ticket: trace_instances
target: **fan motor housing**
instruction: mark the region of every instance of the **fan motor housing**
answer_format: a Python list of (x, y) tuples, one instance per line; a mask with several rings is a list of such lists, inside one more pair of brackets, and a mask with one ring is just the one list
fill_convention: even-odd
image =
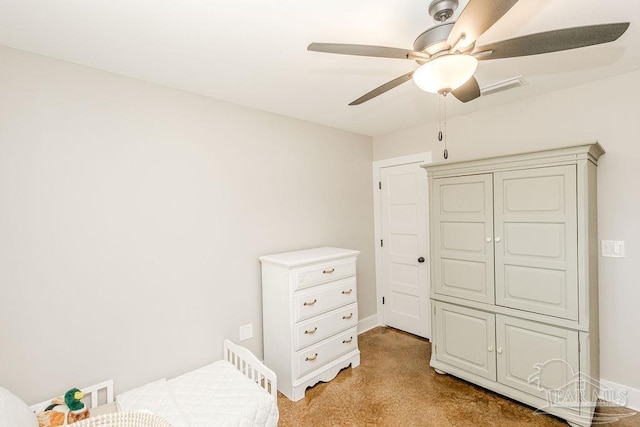
[(432, 55), (448, 48), (447, 39), (453, 27), (454, 23), (444, 23), (436, 25), (419, 35), (413, 43), (413, 47), (415, 51), (424, 52)]

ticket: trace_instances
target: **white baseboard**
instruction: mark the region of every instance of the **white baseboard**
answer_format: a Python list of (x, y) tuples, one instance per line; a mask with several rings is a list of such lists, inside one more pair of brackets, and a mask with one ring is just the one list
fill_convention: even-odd
[(376, 327), (381, 325), (379, 322), (378, 315), (376, 314), (363, 319), (359, 319), (358, 326), (358, 334), (361, 334)]
[(606, 380), (602, 379), (600, 381), (601, 389), (613, 391), (612, 393), (601, 393), (601, 399), (618, 404), (615, 400), (622, 396), (626, 396), (626, 402), (625, 406), (635, 411), (640, 411), (640, 390)]

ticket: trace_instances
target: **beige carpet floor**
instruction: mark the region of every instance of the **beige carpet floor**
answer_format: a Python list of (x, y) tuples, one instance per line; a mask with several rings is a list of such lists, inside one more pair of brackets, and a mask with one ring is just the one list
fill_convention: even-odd
[[(437, 375), (429, 365), (431, 347), (428, 341), (391, 328), (379, 327), (360, 335), (361, 365), (354, 369), (349, 368), (342, 370), (334, 380), (308, 388), (304, 399), (294, 403), (279, 393), (280, 426), (502, 426), (567, 426), (565, 422), (552, 416), (534, 413), (533, 409), (449, 375)], [(613, 424), (602, 424), (618, 427), (640, 426), (640, 415), (624, 418)], [(597, 410), (601, 412), (624, 414), (628, 409), (604, 407)]]

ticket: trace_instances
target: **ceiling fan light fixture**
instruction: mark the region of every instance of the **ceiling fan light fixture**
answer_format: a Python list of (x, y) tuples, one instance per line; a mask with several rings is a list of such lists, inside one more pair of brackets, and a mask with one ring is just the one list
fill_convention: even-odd
[(474, 56), (462, 54), (446, 54), (433, 59), (426, 63), (416, 70), (413, 75), (413, 80), (419, 88), (427, 92), (433, 93), (450, 92), (461, 86), (471, 78), (477, 69), (478, 61)]

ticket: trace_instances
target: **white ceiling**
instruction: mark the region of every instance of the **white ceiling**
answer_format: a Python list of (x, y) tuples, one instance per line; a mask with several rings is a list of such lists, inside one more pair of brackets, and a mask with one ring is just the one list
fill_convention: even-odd
[[(337, 42), (411, 48), (415, 38), (434, 23), (427, 13), (429, 0), (109, 0), (0, 0), (0, 44), (11, 47), (227, 101), (367, 135), (378, 135), (436, 120), (438, 113), (438, 96), (420, 91), (411, 81), (362, 105), (349, 107), (348, 103), (374, 88), (417, 67), (416, 63), (406, 60), (335, 55), (305, 51), (310, 42)], [(640, 0), (595, 1), (591, 0), (521, 0), (503, 18), (479, 39), (478, 45), (522, 35), (566, 27), (613, 22), (631, 22), (630, 28), (618, 41), (609, 44), (538, 56), (481, 62), (476, 74), (481, 86), (520, 75), (529, 83), (525, 86), (478, 99), (466, 104), (450, 99), (447, 107), (450, 115), (461, 114), (614, 75), (640, 69)]]

